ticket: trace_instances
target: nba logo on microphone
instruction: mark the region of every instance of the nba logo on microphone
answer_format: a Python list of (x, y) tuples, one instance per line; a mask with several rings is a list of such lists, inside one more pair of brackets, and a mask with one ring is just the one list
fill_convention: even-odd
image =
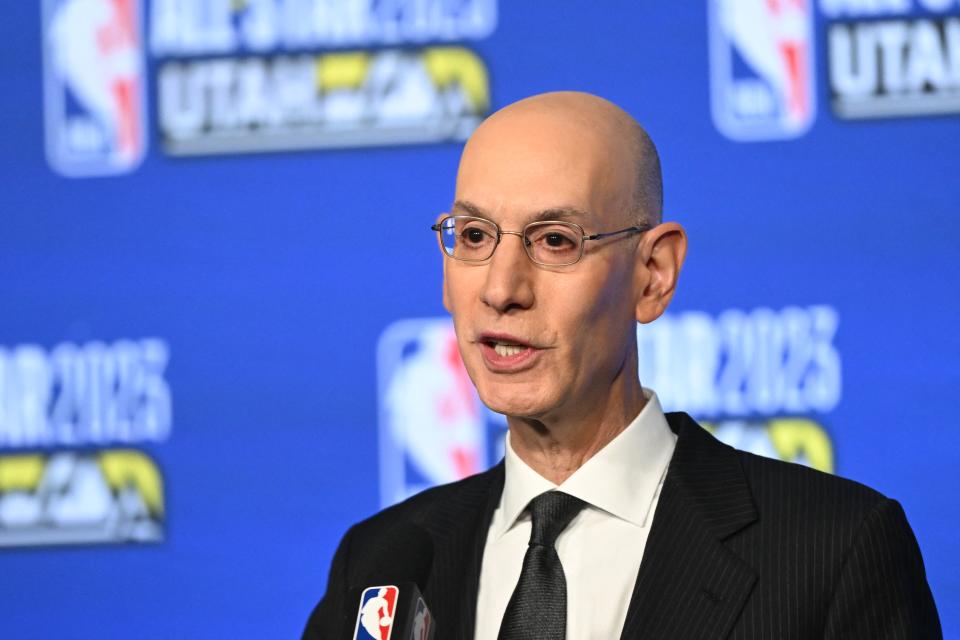
[(816, 112), (814, 80), (813, 0), (709, 0), (709, 22), (711, 89), (711, 107), (714, 123), (721, 133), (734, 140), (743, 141), (793, 138), (804, 134), (812, 124)]
[(418, 599), (414, 616), (413, 635), (413, 640), (429, 640), (432, 622), (430, 612), (422, 598)]
[(355, 631), (354, 640), (390, 640), (394, 625), (394, 618), (399, 590), (396, 586), (377, 586), (367, 588), (362, 592)]
[(140, 0), (43, 0), (43, 41), (46, 150), (49, 164), (58, 173), (72, 177), (107, 175), (129, 172), (140, 164), (146, 149), (144, 60), (140, 22)]

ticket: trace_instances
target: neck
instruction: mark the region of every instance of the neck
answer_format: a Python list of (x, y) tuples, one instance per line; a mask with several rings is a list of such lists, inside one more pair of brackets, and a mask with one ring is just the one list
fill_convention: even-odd
[[(561, 484), (588, 460), (616, 437), (640, 412), (647, 403), (634, 370), (629, 380), (616, 380), (612, 389), (608, 387), (602, 403), (591, 410), (583, 411), (573, 406), (573, 413), (562, 416), (552, 416), (538, 419), (507, 416), (511, 446), (520, 459), (544, 478), (557, 485)], [(618, 378), (626, 373), (621, 371)]]

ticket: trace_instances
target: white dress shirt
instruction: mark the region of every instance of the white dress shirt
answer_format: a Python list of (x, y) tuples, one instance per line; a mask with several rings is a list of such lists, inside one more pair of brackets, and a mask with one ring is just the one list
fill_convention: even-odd
[(505, 483), (501, 499), (490, 524), (480, 574), (475, 633), (476, 640), (496, 640), (504, 613), (519, 578), (531, 531), (530, 517), (524, 511), (530, 500), (545, 491), (559, 489), (584, 501), (588, 506), (578, 514), (557, 540), (556, 549), (567, 578), (567, 640), (611, 639), (620, 637), (662, 484), (675, 447), (676, 437), (669, 428), (656, 395), (650, 389), (643, 389), (648, 403), (625, 429), (559, 486), (545, 479), (523, 462), (512, 449), (508, 435), (505, 448)]

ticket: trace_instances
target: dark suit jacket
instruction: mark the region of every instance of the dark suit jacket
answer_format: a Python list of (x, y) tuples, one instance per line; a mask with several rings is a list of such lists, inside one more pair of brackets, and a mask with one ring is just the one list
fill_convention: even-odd
[[(881, 639), (942, 637), (939, 620), (927, 581), (918, 545), (899, 504), (862, 485), (803, 467), (743, 453), (717, 441), (684, 413), (666, 415), (678, 439), (661, 494), (627, 614), (622, 638), (660, 639), (793, 638)], [(503, 463), (484, 473), (424, 492), (349, 529), (333, 559), (326, 595), (313, 612), (303, 638), (339, 640), (352, 637), (358, 604), (353, 593), (371, 573), (370, 560), (399, 523), (413, 523), (429, 533), (435, 551), (423, 593), (438, 626), (438, 640), (473, 638), (480, 565), (489, 523), (503, 489)]]

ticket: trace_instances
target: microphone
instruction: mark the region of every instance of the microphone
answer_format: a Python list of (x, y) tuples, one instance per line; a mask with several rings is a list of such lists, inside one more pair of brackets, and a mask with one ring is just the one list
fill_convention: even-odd
[(419, 587), (426, 584), (432, 562), (433, 546), (429, 535), (418, 526), (406, 523), (391, 529), (390, 540), (381, 548), (372, 564), (374, 568), (363, 583), (368, 586), (358, 591), (359, 606), (353, 636), (353, 640), (432, 640), (435, 634), (436, 624)]

